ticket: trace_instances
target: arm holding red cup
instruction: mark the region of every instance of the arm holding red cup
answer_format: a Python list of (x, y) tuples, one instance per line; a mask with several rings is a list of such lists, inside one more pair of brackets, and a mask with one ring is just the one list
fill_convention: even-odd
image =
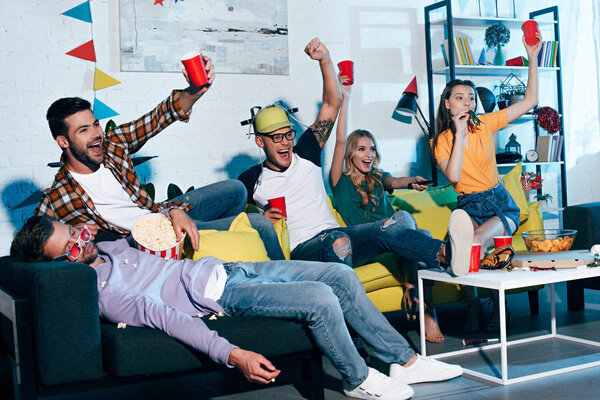
[(186, 80), (190, 86), (180, 93), (180, 103), (183, 110), (187, 113), (191, 110), (196, 101), (206, 93), (210, 89), (215, 78), (214, 67), (210, 58), (209, 57), (200, 55), (202, 59), (206, 73), (207, 83), (201, 86), (196, 86), (192, 81), (188, 72), (185, 68), (182, 71)]
[(524, 99), (506, 108), (507, 118), (507, 122), (510, 123), (523, 115), (537, 105), (538, 101), (538, 55), (542, 46), (542, 37), (538, 28), (535, 35), (538, 39), (537, 43), (533, 45), (528, 44), (524, 35), (522, 40), (526, 50), (529, 64), (528, 69), (528, 74), (527, 87)]

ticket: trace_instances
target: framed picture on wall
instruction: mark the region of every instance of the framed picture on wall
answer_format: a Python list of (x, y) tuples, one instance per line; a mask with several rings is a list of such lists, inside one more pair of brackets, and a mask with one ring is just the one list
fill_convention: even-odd
[(496, 0), (497, 4), (498, 12), (498, 17), (501, 18), (516, 18), (515, 7), (515, 0)]
[(480, 16), (479, 11), (479, 3), (478, 5), (479, 0), (452, 0), (452, 7), (453, 15), (467, 17), (473, 17)]

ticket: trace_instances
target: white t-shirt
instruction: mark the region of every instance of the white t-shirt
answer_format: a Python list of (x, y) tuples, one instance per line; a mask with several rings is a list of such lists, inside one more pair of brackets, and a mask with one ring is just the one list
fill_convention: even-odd
[(275, 171), (260, 165), (255, 166), (241, 174), (238, 179), (242, 181), (248, 190), (248, 196), (262, 212), (269, 208), (268, 199), (284, 196), (285, 200), (287, 217), (286, 222), (288, 227), (291, 251), (300, 244), (310, 239), (323, 230), (340, 227), (328, 208), (327, 196), (324, 185), (320, 160), (321, 149), (310, 129), (303, 134), (294, 148), (294, 152), (290, 166), (284, 171)]
[(148, 209), (139, 207), (129, 196), (115, 177), (112, 172), (100, 164), (99, 169), (93, 173), (89, 174), (79, 174), (72, 171), (69, 171), (73, 177), (82, 187), (92, 200), (96, 209), (103, 219), (115, 226), (131, 231), (134, 223), (140, 218), (152, 212)]

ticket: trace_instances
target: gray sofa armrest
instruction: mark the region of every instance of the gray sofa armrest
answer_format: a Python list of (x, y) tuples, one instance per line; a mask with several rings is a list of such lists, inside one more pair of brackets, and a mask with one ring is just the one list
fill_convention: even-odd
[(563, 225), (565, 229), (577, 229), (577, 235), (572, 249), (590, 249), (592, 245), (600, 243), (600, 202), (591, 203), (569, 206), (564, 209), (563, 216)]
[(38, 384), (50, 386), (73, 382), (98, 379), (102, 374), (102, 359), (97, 291), (97, 280), (95, 271), (87, 265), (68, 262), (27, 263), (7, 257), (0, 259), (0, 284), (18, 296), (29, 300), (30, 318), (31, 323), (34, 360)]

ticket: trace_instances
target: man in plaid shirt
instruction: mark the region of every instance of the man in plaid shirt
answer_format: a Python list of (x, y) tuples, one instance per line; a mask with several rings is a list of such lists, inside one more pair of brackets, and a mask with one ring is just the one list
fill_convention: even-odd
[[(153, 110), (134, 121), (116, 127), (105, 135), (97, 118), (93, 115), (90, 103), (82, 98), (62, 98), (53, 103), (48, 110), (47, 117), (52, 134), (58, 145), (63, 149), (60, 168), (51, 187), (45, 191), (35, 212), (36, 215), (45, 215), (71, 225), (86, 225), (94, 237), (98, 234), (98, 240), (128, 236), (135, 221), (146, 214), (160, 212), (171, 217), (178, 241), (184, 231), (188, 234), (194, 248), (198, 249), (199, 234), (197, 229), (209, 229), (226, 230), (235, 216), (244, 210), (247, 200), (245, 186), (234, 180), (220, 182), (201, 188), (164, 203), (154, 202), (143, 187), (134, 169), (130, 155), (135, 153), (150, 139), (176, 120), (188, 122), (193, 104), (208, 91), (214, 80), (213, 67), (210, 58), (204, 57), (209, 84), (199, 87), (192, 85), (185, 70), (184, 75), (190, 86), (184, 90), (176, 90)], [(284, 259), (273, 225), (260, 214), (249, 215), (252, 224), (259, 232), (271, 259)]]

